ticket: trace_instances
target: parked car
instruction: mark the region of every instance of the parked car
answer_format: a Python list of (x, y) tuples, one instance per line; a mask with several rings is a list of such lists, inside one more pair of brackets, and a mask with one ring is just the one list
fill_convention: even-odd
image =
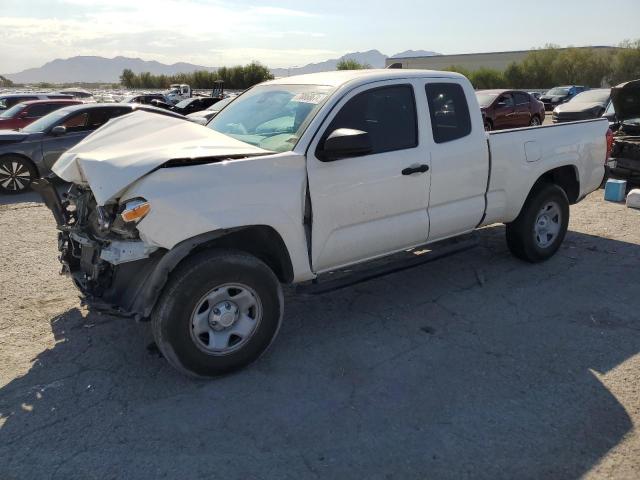
[(35, 100), (19, 103), (8, 109), (0, 112), (0, 130), (17, 130), (26, 126), (38, 119), (62, 107), (83, 103), (78, 100)]
[(181, 101), (174, 105), (160, 100), (152, 100), (152, 105), (156, 107), (172, 111), (184, 115), (204, 110), (205, 109), (220, 101), (220, 99), (218, 98), (206, 96), (199, 96), (193, 97)]
[(237, 97), (235, 96), (231, 96), (217, 102), (213, 104), (209, 107), (207, 109), (185, 115), (189, 120), (202, 125), (205, 125), (227, 105)]
[(63, 89), (58, 92), (61, 94), (65, 94), (70, 95), (74, 98), (84, 100), (85, 102), (92, 99), (93, 94), (85, 89), (72, 87), (70, 88)]
[(577, 94), (587, 90), (587, 88), (583, 86), (562, 86), (556, 87), (548, 91), (539, 98), (544, 103), (546, 110), (552, 110), (559, 105), (567, 102)]
[(0, 95), (0, 110), (4, 110), (10, 108), (15, 105), (26, 101), (54, 99), (73, 99), (73, 95), (63, 94), (54, 94), (56, 93), (49, 94), (27, 93), (15, 93), (11, 94), (4, 94)]
[(191, 113), (198, 112), (206, 109), (219, 102), (221, 99), (216, 97), (202, 96), (194, 97), (182, 101), (176, 104), (171, 110), (175, 112), (183, 115), (187, 115)]
[(484, 127), (487, 131), (542, 125), (545, 118), (545, 109), (543, 104), (526, 92), (513, 90), (482, 90), (475, 92), (480, 105), (483, 119)]
[(19, 131), (4, 130), (0, 131), (0, 193), (18, 193), (28, 189), (33, 180), (49, 173), (52, 166), (61, 154), (113, 118), (139, 110), (157, 113), (183, 119), (181, 115), (147, 106), (132, 104), (80, 104), (59, 109), (37, 120)]
[(591, 119), (601, 117), (604, 113), (610, 101), (611, 93), (611, 89), (606, 88), (604, 89), (595, 89), (586, 91), (578, 94), (566, 103), (559, 105), (553, 110), (552, 119), (553, 123)]
[(457, 73), (390, 69), (318, 73), (269, 81), (248, 90), (215, 116), (206, 127), (163, 117), (154, 125), (131, 116), (117, 119), (63, 155), (52, 170), (72, 185), (62, 204), (54, 187), (44, 178), (34, 185), (58, 221), (60, 260), (86, 299), (127, 317), (151, 320), (153, 335), (165, 359), (182, 372), (198, 376), (216, 376), (242, 367), (259, 357), (272, 342), (283, 319), (283, 283), (304, 285), (315, 279), (332, 281), (331, 272), (414, 247), (467, 233), (483, 225), (505, 222), (507, 245), (517, 258), (536, 263), (552, 257), (563, 242), (569, 219), (569, 207), (600, 186), (607, 156), (607, 123), (605, 119), (486, 134), (473, 87), (465, 77)]
[(153, 105), (153, 100), (158, 100), (164, 103), (166, 100), (163, 94), (140, 94), (138, 95), (131, 95), (123, 99), (121, 103), (137, 103), (147, 105)]
[(618, 126), (613, 138), (611, 158), (607, 165), (610, 173), (617, 177), (627, 178), (636, 181), (640, 180), (640, 79), (621, 84), (613, 88), (611, 93), (612, 103), (615, 110), (616, 122)]

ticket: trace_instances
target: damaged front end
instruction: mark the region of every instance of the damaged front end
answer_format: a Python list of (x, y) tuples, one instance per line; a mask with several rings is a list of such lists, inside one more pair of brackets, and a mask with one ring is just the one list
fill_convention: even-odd
[(635, 180), (640, 178), (640, 136), (630, 135), (625, 135), (623, 131), (618, 131), (614, 137), (612, 149), (611, 153), (611, 157), (608, 162), (609, 171), (616, 176)]
[(62, 274), (68, 274), (84, 296), (84, 300), (94, 308), (114, 314), (142, 318), (144, 312), (135, 304), (145, 282), (166, 250), (148, 245), (140, 239), (136, 226), (151, 208), (144, 199), (133, 199), (121, 204), (113, 203), (102, 206), (97, 205), (93, 193), (89, 188), (74, 184), (61, 196), (48, 179), (40, 179), (32, 183), (33, 189), (37, 191), (53, 214), (59, 231), (58, 238), (59, 259), (62, 264)]

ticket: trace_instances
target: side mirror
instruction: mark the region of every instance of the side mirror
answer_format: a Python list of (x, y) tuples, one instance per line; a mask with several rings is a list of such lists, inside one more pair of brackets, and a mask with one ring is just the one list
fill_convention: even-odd
[(332, 161), (347, 157), (354, 157), (371, 153), (373, 147), (369, 133), (362, 131), (353, 129), (341, 128), (333, 131), (326, 139), (319, 154), (320, 159), (324, 161)]
[(52, 128), (51, 133), (52, 135), (57, 136), (65, 135), (67, 131), (66, 127), (62, 125), (59, 125)]
[(507, 106), (506, 102), (502, 101), (497, 103), (497, 107), (503, 108)]
[(18, 117), (21, 118), (26, 118), (28, 115), (28, 111), (22, 111), (19, 115)]

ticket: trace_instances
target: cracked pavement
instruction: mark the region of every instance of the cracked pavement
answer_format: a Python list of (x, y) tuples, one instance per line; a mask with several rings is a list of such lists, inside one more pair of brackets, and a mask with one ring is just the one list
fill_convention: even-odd
[(86, 311), (69, 279), (58, 275), (55, 228), (50, 213), (30, 194), (0, 199), (0, 474), (2, 479), (203, 478), (399, 478), (518, 478), (523, 479), (640, 478), (640, 437), (636, 429), (640, 416), (640, 212), (603, 201), (601, 189), (573, 208), (569, 234), (559, 254), (545, 264), (529, 265), (513, 259), (505, 247), (503, 225), (480, 230), (480, 246), (463, 253), (328, 294), (307, 297), (287, 292), (283, 329), (270, 351), (256, 364), (236, 374), (211, 381), (194, 381), (177, 375), (152, 348), (149, 325)]

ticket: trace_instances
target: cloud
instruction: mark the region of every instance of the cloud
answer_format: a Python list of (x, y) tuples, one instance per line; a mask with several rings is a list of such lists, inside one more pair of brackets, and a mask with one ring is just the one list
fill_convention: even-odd
[(275, 67), (320, 60), (327, 50), (317, 48), (317, 39), (326, 35), (316, 27), (322, 25), (320, 13), (270, 6), (240, 6), (226, 1), (170, 0), (96, 0), (89, 2), (78, 0), (52, 0), (48, 6), (42, 3), (42, 8), (51, 8), (51, 15), (24, 15), (24, 7), (19, 15), (4, 7), (0, 19), (0, 37), (3, 47), (0, 51), (0, 71), (10, 73), (54, 59), (78, 55), (131, 56), (171, 63), (183, 61), (212, 66), (242, 63), (252, 60), (259, 60), (270, 66)]

